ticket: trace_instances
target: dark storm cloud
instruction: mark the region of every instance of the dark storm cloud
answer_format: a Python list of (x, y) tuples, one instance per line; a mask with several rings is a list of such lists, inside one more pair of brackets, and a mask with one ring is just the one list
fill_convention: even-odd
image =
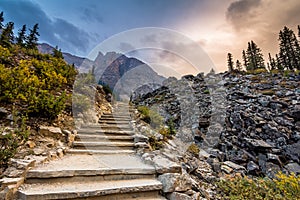
[(239, 1), (232, 2), (229, 6), (227, 10), (226, 15), (227, 19), (231, 22), (236, 29), (239, 29), (243, 27), (247, 27), (247, 25), (251, 22), (252, 22), (251, 18), (255, 15), (254, 10), (261, 5), (262, 1), (263, 0), (237, 0)]
[(30, 1), (18, 0), (20, 1), (2, 0), (0, 3), (0, 10), (4, 10), (5, 21), (11, 21), (15, 22), (16, 30), (24, 24), (28, 27), (32, 27), (36, 23), (40, 24), (39, 25), (40, 40), (49, 42), (50, 44), (55, 45), (66, 48), (65, 50), (71, 50), (79, 52), (84, 51), (88, 48), (89, 42), (89, 34), (70, 23), (62, 19), (57, 18), (53, 19), (47, 16), (45, 12), (40, 8), (40, 6)]

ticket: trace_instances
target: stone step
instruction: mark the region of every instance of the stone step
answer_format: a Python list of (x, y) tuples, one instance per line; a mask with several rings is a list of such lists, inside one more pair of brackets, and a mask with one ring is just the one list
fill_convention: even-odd
[(78, 149), (98, 150), (112, 150), (116, 149), (129, 150), (133, 149), (134, 145), (134, 143), (132, 142), (114, 142), (108, 141), (104, 142), (90, 141), (74, 141), (73, 144), (73, 148)]
[(151, 194), (154, 198), (159, 197), (158, 191), (162, 189), (162, 184), (158, 181), (154, 179), (136, 179), (134, 180), (129, 180), (107, 181), (80, 181), (75, 183), (73, 182), (67, 182), (51, 184), (46, 183), (38, 184), (24, 184), (22, 188), (18, 192), (18, 198), (24, 200), (33, 200), (56, 199), (75, 199), (97, 197), (99, 197), (95, 199), (113, 199), (110, 195), (118, 195), (119, 198), (114, 199), (122, 199), (122, 194), (126, 194), (135, 193), (131, 195), (141, 195), (138, 199), (143, 199), (142, 197), (143, 193), (154, 191), (156, 192)]
[(76, 140), (79, 141), (133, 141), (134, 137), (129, 135), (108, 135), (102, 134), (104, 135), (90, 134), (79, 134), (76, 136)]
[(132, 118), (122, 118), (108, 117), (104, 117), (102, 118), (101, 119), (100, 117), (99, 122), (104, 121), (117, 121), (120, 122), (118, 121), (123, 122), (129, 122), (133, 120)]
[(135, 150), (122, 150), (118, 149), (112, 150), (99, 150), (83, 149), (69, 149), (67, 152), (71, 154), (91, 154), (89, 155), (98, 154), (105, 154), (103, 155), (111, 154), (115, 154), (113, 155), (120, 154), (134, 154), (136, 153)]
[(26, 178), (26, 184), (40, 183), (44, 183), (67, 182), (78, 182), (82, 180), (89, 181), (96, 181), (119, 180), (129, 180), (136, 179), (149, 178), (147, 179), (155, 178), (155, 168), (128, 168), (124, 169), (116, 168), (102, 168), (100, 169), (74, 169), (58, 170), (60, 171), (54, 170), (43, 170), (37, 169), (28, 171)]
[(110, 130), (88, 129), (80, 129), (79, 131), (78, 129), (78, 134), (93, 135), (134, 135), (134, 131), (130, 130)]
[(102, 127), (103, 124), (116, 125), (116, 124), (119, 125), (124, 125), (125, 124), (129, 125), (130, 123), (130, 121), (122, 121), (108, 120), (99, 120), (99, 123)]
[(122, 125), (114, 124), (109, 124), (111, 125), (103, 124), (98, 124), (97, 126), (93, 126), (85, 127), (80, 128), (79, 130), (83, 130), (87, 129), (94, 130), (98, 130), (98, 131), (110, 129), (113, 130), (121, 130), (119, 129), (129, 130), (133, 128), (128, 124), (129, 125), (120, 124)]
[(110, 125), (104, 124), (101, 125), (101, 130), (108, 130), (106, 129), (113, 130), (132, 130), (132, 128), (129, 124), (125, 125), (121, 124), (122, 125), (116, 124), (115, 125), (113, 124)]
[(118, 113), (120, 114), (114, 113), (116, 114), (112, 114), (102, 115), (100, 119), (110, 118), (119, 119), (131, 119), (131, 115), (130, 117), (129, 113), (124, 113), (122, 114)]

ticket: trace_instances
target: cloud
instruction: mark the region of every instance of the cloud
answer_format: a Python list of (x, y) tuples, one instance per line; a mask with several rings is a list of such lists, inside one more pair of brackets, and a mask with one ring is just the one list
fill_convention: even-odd
[(20, 27), (25, 24), (30, 28), (36, 23), (40, 24), (39, 25), (40, 40), (49, 42), (52, 45), (57, 45), (65, 51), (77, 52), (77, 53), (86, 51), (89, 46), (89, 34), (74, 25), (63, 19), (57, 18), (52, 19), (43, 11), (39, 5), (30, 1), (21, 0), (17, 1), (3, 0), (0, 3), (0, 7), (4, 12), (6, 22), (9, 20), (14, 22), (16, 29)]
[(92, 22), (103, 23), (103, 18), (99, 13), (98, 11), (97, 13), (97, 7), (94, 5), (90, 6), (92, 7), (85, 8), (83, 9), (82, 14), (82, 19), (89, 23)]
[(228, 8), (226, 14), (227, 19), (231, 22), (236, 29), (240, 29), (242, 27), (247, 27), (248, 24), (252, 22), (252, 20), (255, 15), (255, 9), (259, 7), (261, 5), (262, 1), (263, 0), (239, 0), (231, 3)]

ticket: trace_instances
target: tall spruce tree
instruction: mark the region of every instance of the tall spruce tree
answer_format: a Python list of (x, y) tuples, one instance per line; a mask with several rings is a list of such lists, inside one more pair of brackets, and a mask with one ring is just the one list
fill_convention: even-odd
[(243, 50), (242, 53), (243, 65), (246, 70), (247, 67), (249, 62), (248, 61), (245, 50)]
[(259, 68), (265, 68), (264, 60), (262, 52), (260, 48), (253, 42), (255, 41), (250, 41), (252, 42), (248, 42), (248, 47), (246, 53), (246, 57), (248, 62), (246, 66), (247, 71), (251, 70), (255, 70)]
[(294, 30), (292, 30), (285, 26), (279, 33), (279, 58), (281, 63), (285, 69), (293, 70), (294, 68), (300, 69), (300, 50), (299, 43), (293, 31)]
[(37, 48), (38, 36), (40, 36), (38, 32), (39, 26), (38, 28), (38, 24), (35, 24), (31, 30), (30, 28), (30, 32), (28, 38), (27, 36), (27, 41), (26, 43), (27, 47), (31, 49), (35, 49)]
[(229, 72), (235, 71), (234, 70), (234, 66), (233, 57), (231, 53), (228, 53), (227, 56), (227, 60), (228, 68)]
[(8, 22), (10, 23), (7, 23), (5, 27), (2, 31), (0, 41), (1, 45), (5, 47), (10, 47), (12, 43), (13, 45), (14, 39), (14, 33), (13, 35), (14, 23), (12, 22)]
[(4, 27), (3, 23), (4, 21), (3, 10), (0, 14), (0, 29), (1, 31)]
[(269, 62), (270, 68), (269, 70), (273, 70), (276, 69), (276, 62), (274, 58), (273, 59), (270, 53), (268, 54), (269, 58)]
[(25, 46), (26, 38), (26, 25), (23, 25), (21, 30), (19, 30), (17, 38), (17, 44), (21, 46)]
[(240, 61), (238, 60), (236, 60), (236, 70), (240, 72), (242, 71), (242, 65)]

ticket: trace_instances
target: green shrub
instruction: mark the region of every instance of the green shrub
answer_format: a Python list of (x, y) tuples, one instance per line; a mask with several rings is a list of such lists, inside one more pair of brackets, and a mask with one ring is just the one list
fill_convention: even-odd
[(17, 151), (17, 148), (22, 145), (27, 141), (29, 135), (29, 131), (26, 126), (26, 117), (22, 116), (21, 117), (17, 117), (15, 113), (13, 113), (13, 125), (14, 125), (13, 129), (5, 129), (4, 127), (0, 127), (0, 168), (6, 167), (8, 162), (10, 158), (14, 157)]
[(200, 149), (196, 144), (192, 143), (188, 148), (187, 151), (191, 153), (196, 156), (198, 156), (200, 151)]
[(224, 199), (245, 200), (259, 199), (270, 200), (289, 200), (300, 199), (300, 177), (294, 175), (296, 174), (287, 175), (280, 173), (273, 180), (266, 178), (257, 178), (251, 179), (247, 177), (243, 178), (242, 177), (238, 177), (230, 179), (223, 180), (217, 183), (217, 185)]
[(148, 108), (149, 107), (143, 106), (138, 106), (138, 110), (142, 115), (142, 120), (151, 125), (151, 127), (155, 128), (156, 129), (162, 126), (164, 121), (162, 116), (156, 111)]
[(158, 141), (154, 136), (150, 136), (148, 142), (149, 140), (150, 147), (151, 145), (152, 150), (157, 150), (163, 147), (163, 141)]
[[(63, 59), (54, 57), (50, 55), (40, 54), (37, 50), (29, 49), (31, 50), (14, 47), (7, 49), (0, 46), (0, 104), (14, 104), (19, 105), (20, 111), (31, 116), (40, 116), (54, 118), (65, 108), (65, 102), (69, 101), (70, 97), (66, 95), (63, 91), (72, 86), (77, 72), (74, 66), (68, 65)], [(16, 57), (13, 62), (2, 62), (5, 60), (10, 60), (10, 57)], [(19, 59), (21, 54), (23, 59), (25, 54), (28, 58), (25, 60)]]

